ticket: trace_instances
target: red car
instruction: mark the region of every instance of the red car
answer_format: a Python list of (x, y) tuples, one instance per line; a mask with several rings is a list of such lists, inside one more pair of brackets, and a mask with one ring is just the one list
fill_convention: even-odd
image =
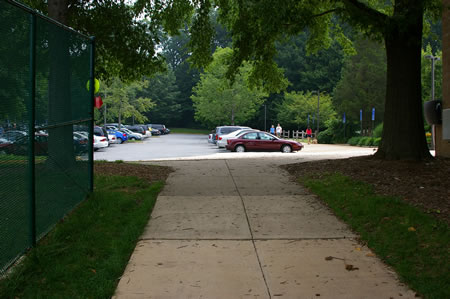
[(249, 132), (242, 135), (237, 138), (232, 139), (228, 139), (226, 147), (229, 150), (238, 152), (251, 151), (281, 151), (287, 153), (300, 150), (304, 147), (302, 144), (294, 141), (286, 140), (281, 139), (275, 136), (268, 133), (262, 132)]

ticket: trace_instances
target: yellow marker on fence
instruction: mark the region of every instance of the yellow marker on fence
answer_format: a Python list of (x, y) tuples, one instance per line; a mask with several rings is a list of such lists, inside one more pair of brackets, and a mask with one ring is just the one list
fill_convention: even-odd
[[(97, 93), (98, 92), (100, 87), (100, 83), (98, 79), (94, 79), (94, 83), (95, 87), (94, 89), (94, 93)], [(90, 86), (90, 80), (88, 80), (86, 86), (86, 87), (89, 92)]]

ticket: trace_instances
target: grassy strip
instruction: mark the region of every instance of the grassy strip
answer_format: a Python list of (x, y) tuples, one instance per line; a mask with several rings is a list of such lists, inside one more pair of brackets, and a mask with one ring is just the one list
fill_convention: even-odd
[(148, 221), (150, 213), (156, 200), (157, 195), (163, 186), (162, 181), (151, 185), (141, 179), (134, 177), (112, 176), (97, 176), (95, 182), (95, 192), (62, 222), (58, 224), (52, 232), (40, 242), (14, 270), (10, 275), (0, 281), (0, 298), (110, 298), (114, 293), (118, 280), (121, 276), (140, 235)]
[(320, 180), (309, 177), (304, 177), (300, 180), (331, 207), (336, 214), (353, 228), (376, 254), (394, 268), (399, 275), (408, 285), (426, 298), (450, 298), (450, 264), (449, 253), (450, 235), (448, 226), (401, 200), (391, 197), (376, 195), (370, 185), (355, 181), (342, 175), (337, 174), (324, 176)]
[[(11, 162), (17, 162), (17, 164), (21, 164), (28, 163), (28, 156), (22, 155), (6, 155), (0, 154), (0, 163)], [(41, 163), (46, 161), (47, 157), (43, 156), (35, 156), (35, 162), (37, 163)]]
[(190, 134), (198, 134), (207, 135), (212, 131), (208, 130), (199, 129), (181, 128), (171, 128), (171, 133), (175, 133)]

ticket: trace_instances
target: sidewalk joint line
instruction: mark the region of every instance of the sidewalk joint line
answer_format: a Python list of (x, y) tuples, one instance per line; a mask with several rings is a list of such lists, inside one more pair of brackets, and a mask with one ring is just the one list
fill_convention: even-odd
[(258, 238), (254, 239), (246, 238), (224, 238), (220, 239), (214, 238), (201, 238), (195, 239), (191, 238), (187, 239), (183, 238), (155, 238), (149, 237), (138, 239), (141, 241), (198, 241), (300, 241), (323, 240), (343, 240), (347, 239), (349, 240), (356, 239), (356, 237), (346, 236), (341, 237), (315, 237), (293, 238)]
[(261, 262), (258, 251), (256, 247), (256, 246), (254, 238), (249, 219), (246, 207), (243, 198), (241, 194), (234, 178), (231, 171), (227, 160), (225, 158), (225, 163), (234, 185), (237, 192), (241, 201), (244, 212), (248, 226), (249, 231), (251, 236), (252, 245), (253, 245), (256, 256), (260, 269), (266, 288), (269, 299), (273, 298), (272, 297), (267, 281)]

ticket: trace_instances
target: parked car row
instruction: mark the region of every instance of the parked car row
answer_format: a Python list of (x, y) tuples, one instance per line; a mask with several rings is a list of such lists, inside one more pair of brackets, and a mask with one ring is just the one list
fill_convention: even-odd
[(106, 144), (104, 140), (98, 140), (98, 142), (94, 142), (94, 150), (107, 147), (111, 144), (121, 144), (129, 140), (143, 140), (152, 136), (153, 135), (157, 136), (170, 133), (170, 130), (163, 125), (157, 124), (147, 124), (127, 125), (115, 123), (107, 123), (103, 127), (97, 126), (94, 127), (94, 133), (97, 137), (101, 137), (106, 138)]
[(215, 144), (219, 148), (225, 148), (228, 150), (237, 152), (254, 151), (280, 151), (284, 153), (299, 151), (304, 147), (301, 143), (294, 141), (281, 139), (269, 133), (247, 127), (237, 126), (219, 126), (208, 135), (208, 142)]
[[(29, 142), (28, 133), (24, 131), (16, 130), (7, 131), (0, 135), (0, 153), (15, 155), (27, 155), (29, 148)], [(34, 139), (34, 149), (35, 155), (48, 155), (48, 150), (49, 136), (47, 131), (36, 131)], [(87, 151), (88, 139), (87, 132), (81, 131), (74, 131), (73, 134), (73, 148), (75, 153), (79, 154)]]
[[(169, 134), (171, 131), (162, 124), (121, 125), (112, 123), (104, 126), (94, 126), (93, 130), (94, 134), (94, 150), (105, 148), (113, 144), (120, 144), (130, 140), (142, 140), (153, 135)], [(0, 153), (19, 155), (26, 155), (29, 149), (28, 143), (29, 143), (28, 133), (23, 129), (14, 129), (6, 130), (2, 129), (0, 132)], [(75, 154), (86, 153), (88, 144), (89, 135), (87, 128), (82, 126), (74, 125), (73, 130), (73, 141)], [(49, 138), (48, 131), (36, 131), (34, 146), (36, 155), (48, 155), (48, 140)]]

